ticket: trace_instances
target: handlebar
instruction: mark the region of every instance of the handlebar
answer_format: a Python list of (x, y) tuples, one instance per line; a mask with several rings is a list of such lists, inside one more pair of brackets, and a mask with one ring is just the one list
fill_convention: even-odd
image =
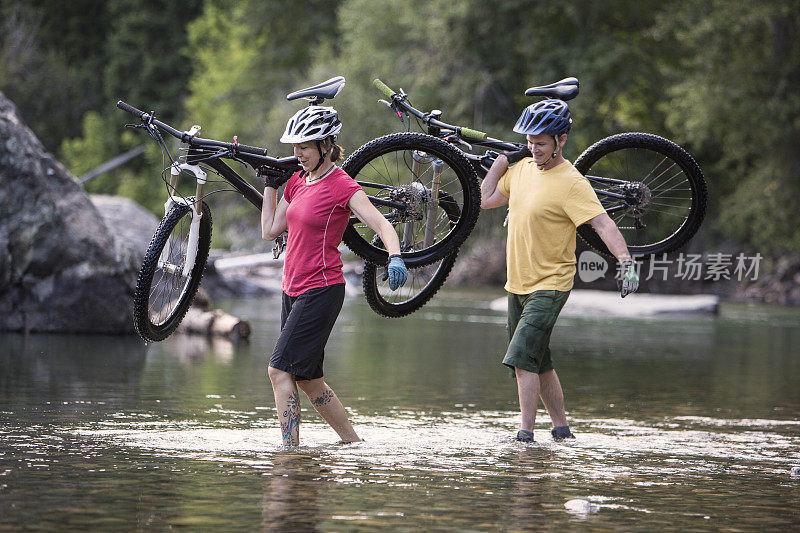
[(495, 140), (489, 138), (488, 134), (484, 132), (470, 128), (451, 125), (440, 121), (427, 114), (423, 113), (412, 106), (407, 101), (407, 95), (396, 92), (378, 78), (372, 82), (375, 87), (392, 100), (394, 106), (400, 107), (410, 114), (411, 114), (425, 122), (429, 127), (433, 126), (435, 129), (449, 131), (455, 133), (460, 137), (481, 141)]
[(165, 123), (155, 119), (153, 115), (140, 110), (120, 100), (116, 104), (118, 108), (131, 114), (144, 122), (152, 124), (164, 131), (177, 138), (182, 142), (196, 144), (201, 146), (218, 147), (235, 152), (263, 156), (267, 156), (267, 149), (247, 145), (238, 143), (229, 143), (208, 139), (204, 139), (192, 136), (186, 132), (182, 132)]
[(388, 98), (392, 99), (396, 93), (383, 82), (379, 79), (376, 78), (373, 82), (373, 85), (386, 95)]

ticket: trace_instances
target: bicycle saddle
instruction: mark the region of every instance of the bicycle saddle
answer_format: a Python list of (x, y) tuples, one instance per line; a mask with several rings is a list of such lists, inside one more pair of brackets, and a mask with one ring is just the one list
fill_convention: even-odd
[(577, 96), (579, 91), (579, 82), (577, 78), (573, 77), (569, 77), (548, 85), (530, 88), (525, 91), (525, 96), (542, 96), (552, 98), (556, 98), (565, 101), (569, 100)]
[(315, 100), (320, 99), (326, 100), (334, 98), (341, 90), (345, 84), (345, 78), (341, 76), (337, 76), (317, 85), (293, 92), (287, 95), (286, 99), (290, 101), (301, 98), (306, 98)]

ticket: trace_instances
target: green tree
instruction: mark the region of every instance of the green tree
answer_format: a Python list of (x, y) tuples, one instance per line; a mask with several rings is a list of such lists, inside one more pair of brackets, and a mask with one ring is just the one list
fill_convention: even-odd
[(163, 166), (160, 152), (146, 135), (123, 134), (122, 126), (133, 119), (113, 106), (120, 98), (137, 107), (156, 111), (158, 117), (168, 122), (176, 122), (183, 113), (183, 100), (188, 93), (187, 84), (193, 66), (186, 54), (186, 25), (199, 11), (200, 0), (173, 2), (162, 0), (114, 0), (105, 4), (105, 12), (112, 22), (103, 47), (104, 53), (102, 75), (94, 75), (103, 82), (101, 106), (83, 115), (80, 135), (63, 141), (60, 154), (72, 173), (79, 175), (139, 144), (148, 143), (147, 155), (86, 184), (89, 192), (126, 195), (160, 214), (164, 194), (157, 177)]
[(123, 99), (134, 106), (157, 111), (159, 117), (172, 122), (182, 115), (182, 100), (188, 94), (187, 86), (192, 70), (191, 58), (187, 48), (187, 25), (200, 13), (201, 0), (184, 0), (177, 2), (166, 0), (113, 0), (108, 3), (108, 10), (112, 23), (105, 44), (106, 63), (103, 72), (106, 106), (117, 114), (113, 107), (117, 100)]
[(680, 9), (661, 20), (663, 30), (675, 36), (677, 54), (681, 59), (677, 69), (670, 72), (672, 82), (665, 110), (674, 137), (691, 144), (708, 177), (711, 193), (718, 198), (715, 208), (716, 229), (722, 236), (745, 244), (763, 252), (800, 251), (800, 229), (793, 218), (800, 210), (800, 152), (796, 149), (800, 136), (800, 96), (797, 90), (800, 78), (800, 7), (796, 2), (759, 0), (743, 3), (727, 0), (683, 2)]
[(297, 106), (285, 104), (285, 95), (306, 81), (306, 73), (319, 48), (329, 46), (337, 40), (336, 17), (337, 0), (307, 0), (299, 2), (293, 0), (228, 2), (224, 0), (207, 0), (202, 15), (189, 25), (189, 48), (194, 64), (194, 73), (190, 83), (191, 95), (187, 102), (188, 114), (193, 121), (203, 126), (205, 134), (218, 138), (228, 139), (237, 134), (242, 142), (275, 147), (282, 131), (269, 117), (276, 109), (287, 110)]

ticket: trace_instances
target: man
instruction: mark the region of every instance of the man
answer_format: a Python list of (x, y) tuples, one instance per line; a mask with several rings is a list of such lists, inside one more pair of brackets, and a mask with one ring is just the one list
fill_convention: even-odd
[(540, 396), (554, 426), (551, 432), (554, 439), (573, 438), (565, 414), (562, 388), (552, 364), (549, 343), (552, 329), (573, 285), (575, 270), (576, 227), (589, 222), (620, 263), (622, 269), (621, 292), (622, 297), (638, 289), (638, 276), (626, 243), (613, 220), (606, 213), (589, 183), (562, 154), (572, 122), (567, 104), (561, 100), (549, 99), (531, 105), (523, 111), (513, 130), (527, 136), (527, 146), (517, 152), (498, 156), (481, 185), (482, 208), (486, 209), (508, 205), (507, 277), (509, 345), (503, 363), (510, 368), (517, 381), (521, 415), (521, 426), (516, 440), (532, 442), (537, 407)]

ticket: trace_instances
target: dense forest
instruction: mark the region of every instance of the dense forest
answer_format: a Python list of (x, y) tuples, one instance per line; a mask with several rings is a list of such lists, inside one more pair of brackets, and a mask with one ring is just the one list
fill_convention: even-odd
[[(237, 134), (241, 142), (269, 147), (273, 154), (289, 154), (277, 141), (287, 119), (299, 105), (285, 100), (285, 93), (342, 74), (348, 85), (334, 102), (345, 124), (341, 142), (350, 152), (369, 139), (404, 127), (376, 101), (380, 96), (370, 83), (376, 77), (406, 90), (418, 108), (443, 110), (446, 120), (485, 130), (495, 137), (512, 138), (511, 128), (521, 108), (530, 103), (523, 93), (525, 88), (575, 75), (581, 82), (581, 95), (571, 104), (575, 123), (566, 154), (573, 159), (595, 139), (622, 131), (647, 131), (671, 138), (693, 153), (707, 176), (712, 203), (704, 240), (772, 254), (800, 252), (800, 226), (793, 219), (800, 211), (800, 6), (796, 0), (630, 0), (539, 2), (528, 0), (238, 0), (106, 0), (38, 1), (0, 0), (0, 90), (15, 102), (24, 118), (47, 147), (77, 176), (148, 139), (122, 127), (129, 118), (113, 106), (120, 98), (182, 128), (201, 123), (204, 137), (228, 139)], [(89, 191), (130, 196), (157, 212), (164, 193), (156, 178), (162, 155), (151, 145), (145, 155), (86, 184)], [(244, 202), (229, 203), (223, 221), (257, 216)]]

